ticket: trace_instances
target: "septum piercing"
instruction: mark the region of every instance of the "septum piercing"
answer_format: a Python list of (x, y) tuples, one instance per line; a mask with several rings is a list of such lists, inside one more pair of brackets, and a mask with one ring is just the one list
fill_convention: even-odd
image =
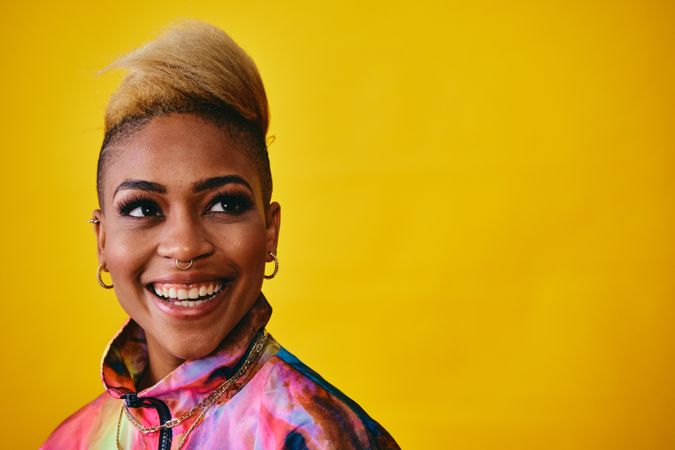
[(175, 259), (175, 263), (176, 267), (180, 270), (186, 270), (190, 269), (193, 264), (193, 261), (195, 260), (191, 259), (188, 263), (182, 263), (179, 259)]

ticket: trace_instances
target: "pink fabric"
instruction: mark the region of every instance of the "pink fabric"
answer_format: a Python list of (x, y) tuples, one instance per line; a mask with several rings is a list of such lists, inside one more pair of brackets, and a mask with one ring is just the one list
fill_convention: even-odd
[[(270, 335), (260, 358), (235, 385), (221, 397), (189, 435), (183, 449), (399, 449), (391, 436), (356, 404), (285, 350)], [(106, 391), (67, 419), (55, 430), (41, 448), (45, 450), (58, 449), (115, 449), (117, 424), (123, 402), (122, 395), (136, 391), (135, 386), (147, 364), (147, 348), (143, 331), (130, 319), (112, 340), (103, 358), (102, 375)], [(138, 397), (158, 399), (166, 404), (173, 418), (182, 416), (236, 371), (270, 318), (271, 308), (263, 295), (213, 354), (199, 360), (187, 361), (153, 386), (137, 393)], [(121, 421), (120, 442), (123, 449), (160, 449), (159, 432), (143, 435), (123, 416)], [(145, 426), (158, 425), (159, 417), (155, 408), (131, 408), (132, 413)], [(172, 429), (172, 448), (176, 448), (196, 415)]]

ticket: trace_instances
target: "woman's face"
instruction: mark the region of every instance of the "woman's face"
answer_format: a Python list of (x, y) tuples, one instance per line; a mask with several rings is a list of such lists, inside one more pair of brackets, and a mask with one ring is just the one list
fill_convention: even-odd
[[(156, 118), (112, 148), (104, 181), (104, 209), (94, 213), (101, 223), (97, 227), (99, 259), (109, 270), (121, 306), (145, 331), (150, 351), (164, 360), (198, 359), (213, 351), (249, 309), (259, 295), (265, 263), (271, 259), (267, 254), (276, 250), (281, 211), (277, 203), (264, 207), (260, 180), (256, 168), (239, 143), (216, 125), (191, 114), (172, 114)], [(186, 264), (193, 259), (193, 265), (187, 270), (177, 269), (176, 260)]]

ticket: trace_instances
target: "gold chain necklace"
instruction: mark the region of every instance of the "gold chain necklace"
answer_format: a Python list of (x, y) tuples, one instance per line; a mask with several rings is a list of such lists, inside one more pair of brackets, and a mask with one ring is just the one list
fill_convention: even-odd
[(186, 413), (179, 418), (169, 420), (159, 425), (150, 427), (146, 427), (137, 420), (129, 410), (129, 408), (123, 403), (117, 422), (116, 439), (117, 449), (122, 450), (119, 439), (121, 424), (122, 413), (125, 412), (129, 420), (141, 433), (146, 434), (156, 432), (162, 429), (168, 429), (176, 426), (200, 410), (200, 413), (192, 424), (183, 436), (176, 450), (180, 450), (183, 446), (189, 434), (201, 420), (212, 405), (228, 390), (229, 390), (248, 369), (253, 362), (258, 359), (263, 350), (268, 337), (268, 332), (264, 329), (263, 332), (256, 340), (253, 348), (242, 365), (233, 376), (222, 383), (210, 394)]

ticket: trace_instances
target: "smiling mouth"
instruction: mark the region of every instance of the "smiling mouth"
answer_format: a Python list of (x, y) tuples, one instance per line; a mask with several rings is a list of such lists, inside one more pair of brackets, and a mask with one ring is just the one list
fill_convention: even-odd
[(190, 308), (198, 306), (214, 299), (223, 289), (227, 283), (223, 280), (200, 283), (185, 284), (167, 283), (151, 283), (145, 287), (154, 295), (166, 302), (176, 306), (180, 306)]

